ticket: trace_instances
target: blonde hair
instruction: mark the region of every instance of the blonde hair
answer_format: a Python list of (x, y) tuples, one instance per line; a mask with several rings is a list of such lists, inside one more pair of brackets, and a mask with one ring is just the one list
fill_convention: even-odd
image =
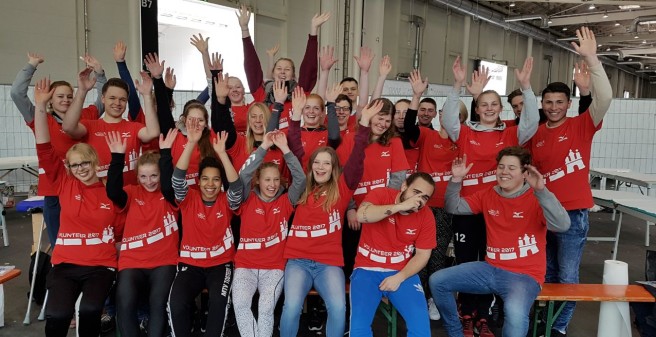
[(266, 134), (266, 128), (270, 119), (271, 115), (271, 111), (264, 103), (260, 102), (255, 102), (249, 107), (247, 115), (246, 141), (247, 146), (245, 148), (246, 153), (248, 154), (252, 153), (255, 141), (255, 136), (250, 126), (250, 118), (251, 114), (254, 109), (259, 108), (263, 113), (263, 123), (265, 130)]
[(144, 153), (138, 158), (137, 163), (137, 168), (144, 165), (154, 165), (158, 167), (159, 167), (159, 163), (160, 155), (158, 152), (152, 150)]
[[(65, 158), (66, 156), (65, 163), (67, 168), (70, 163), (69, 158), (72, 153), (76, 153), (80, 155), (84, 161), (90, 161), (94, 171), (99, 167), (99, 160), (98, 155), (95, 149), (90, 145), (86, 143), (77, 143), (69, 148), (67, 152)], [(68, 173), (70, 174), (70, 169), (67, 169)]]
[[(310, 196), (311, 195), (317, 200), (325, 192), (326, 197), (321, 208), (325, 211), (328, 212), (333, 205), (340, 199), (338, 180), (341, 173), (341, 168), (336, 151), (330, 147), (320, 147), (313, 152), (307, 164), (306, 183), (306, 188), (299, 200), (298, 204), (305, 204)], [(331, 157), (332, 170), (330, 179), (324, 183), (318, 183), (314, 178), (312, 170), (312, 164), (316, 158), (321, 153), (328, 153)]]

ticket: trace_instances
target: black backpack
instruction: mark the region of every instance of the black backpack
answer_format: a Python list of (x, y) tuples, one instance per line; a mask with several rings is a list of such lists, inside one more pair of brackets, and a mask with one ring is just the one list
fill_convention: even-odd
[[(37, 274), (35, 279), (34, 292), (33, 300), (39, 305), (43, 304), (46, 294), (46, 278), (52, 266), (51, 263), (51, 256), (45, 252), (39, 251), (39, 255), (38, 264), (36, 271)], [(33, 278), (34, 266), (36, 257), (36, 253), (31, 254), (31, 260), (29, 270), (29, 279), (30, 285)], [(29, 297), (29, 291), (28, 293), (28, 299)]]

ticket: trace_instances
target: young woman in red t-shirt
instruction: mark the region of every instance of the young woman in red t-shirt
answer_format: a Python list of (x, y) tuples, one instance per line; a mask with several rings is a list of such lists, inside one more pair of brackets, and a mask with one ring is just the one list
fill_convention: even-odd
[[(266, 135), (261, 144), (248, 159), (239, 174), (244, 187), (244, 202), (237, 212), (241, 217), (240, 240), (235, 257), (235, 270), (232, 295), (237, 323), (241, 336), (272, 336), (274, 323), (274, 308), (281, 293), (285, 260), (283, 256), (288, 227), (288, 221), (301, 194), (305, 189), (305, 174), (298, 160), (289, 148), (285, 134), (281, 132), (271, 132)], [(292, 176), (292, 183), (286, 192), (281, 182), (281, 173), (277, 164), (270, 162), (263, 163), (266, 153), (274, 145), (282, 151)], [(258, 319), (255, 319), (251, 310), (253, 296), (257, 290), (259, 294)], [(251, 181), (255, 186), (251, 190)]]
[[(320, 147), (312, 153), (308, 164), (305, 190), (300, 199), (288, 237), (284, 255), (288, 260), (285, 270), (284, 290), (285, 294), (285, 301), (281, 318), (280, 332), (282, 337), (295, 337), (297, 333), (301, 309), (308, 291), (314, 286), (326, 304), (328, 315), (326, 334), (329, 337), (343, 337), (345, 321), (345, 286), (341, 248), (341, 232), (344, 214), (355, 189), (363, 174), (364, 151), (370, 133), (369, 122), (382, 108), (382, 102), (377, 102), (364, 109), (351, 155), (342, 170), (336, 151), (329, 147)], [(297, 122), (289, 126), (288, 141), (297, 158), (302, 158), (305, 153), (301, 144), (300, 128), (294, 126)], [(306, 96), (298, 87), (293, 94), (294, 112), (302, 109), (306, 104)], [(334, 109), (334, 103), (328, 102), (328, 109)]]
[(140, 184), (123, 186), (123, 160), (126, 149), (126, 144), (117, 132), (111, 132), (106, 137), (107, 143), (112, 153), (112, 159), (108, 172), (107, 195), (113, 203), (126, 217), (123, 239), (120, 246), (119, 267), (116, 292), (117, 316), (118, 327), (122, 336), (137, 337), (141, 334), (137, 314), (141, 295), (146, 297), (149, 309), (148, 332), (150, 336), (165, 336), (167, 329), (167, 320), (166, 307), (168, 295), (176, 272), (179, 236), (177, 217), (178, 210), (171, 184), (173, 167), (170, 148), (177, 136), (177, 129), (170, 129), (165, 140), (162, 134), (158, 143), (162, 155), (152, 151), (142, 154), (137, 161), (137, 177)]
[[(207, 336), (220, 336), (223, 332), (232, 281), (233, 269), (234, 243), (230, 223), (232, 212), (241, 204), (243, 187), (225, 149), (227, 134), (223, 131), (213, 143), (213, 148), (218, 158), (212, 157), (204, 157), (199, 164), (199, 189), (189, 189), (185, 177), (191, 156), (204, 130), (196, 119), (186, 119), (187, 143), (173, 173), (172, 184), (177, 202), (181, 211), (184, 228), (181, 241), (177, 272), (169, 296), (169, 318), (174, 335), (181, 336), (189, 335), (192, 325), (191, 313), (195, 305), (195, 298), (206, 288), (209, 296), (209, 310), (206, 331)], [(222, 192), (222, 183), (228, 181), (227, 192)]]
[(122, 226), (118, 214), (105, 194), (105, 186), (96, 173), (99, 163), (98, 155), (92, 147), (84, 143), (73, 145), (65, 154), (65, 168), (50, 142), (51, 137), (48, 125), (46, 104), (52, 97), (54, 91), (46, 78), (35, 84), (35, 135), (39, 160), (39, 167), (45, 170), (46, 176), (58, 195), (62, 206), (61, 215), (61, 224), (52, 257), (53, 268), (48, 275), (47, 286), (49, 293), (46, 308), (46, 321), (45, 332), (46, 336), (66, 336), (75, 311), (75, 303), (78, 297), (82, 293), (79, 315), (78, 330), (81, 336), (96, 336), (100, 334), (100, 318), (105, 300), (115, 279), (117, 260), (115, 238), (121, 238)]

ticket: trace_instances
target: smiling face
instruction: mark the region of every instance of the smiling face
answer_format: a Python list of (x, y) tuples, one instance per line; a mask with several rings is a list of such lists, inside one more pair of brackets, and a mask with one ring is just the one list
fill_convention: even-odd
[(275, 63), (273, 71), (273, 79), (278, 80), (287, 81), (295, 79), (294, 70), (294, 66), (291, 60), (282, 58)]
[(337, 117), (340, 128), (342, 130), (347, 127), (348, 121), (351, 114), (351, 105), (346, 99), (340, 100), (339, 97), (336, 99), (335, 108)]
[(517, 156), (505, 155), (499, 160), (496, 173), (497, 183), (502, 190), (507, 193), (513, 193), (519, 190), (523, 186), (525, 179), (524, 169), (521, 164), (520, 160)]
[(514, 97), (513, 97), (510, 103), (514, 113), (516, 117), (520, 117), (524, 105), (524, 101), (522, 96), (516, 96)]
[(90, 185), (97, 182), (99, 180), (96, 173), (97, 166), (93, 159), (86, 155), (84, 149), (78, 150), (69, 150), (66, 157), (67, 165), (71, 174), (82, 183), (86, 185)]
[(420, 126), (428, 127), (432, 125), (432, 120), (436, 117), (437, 113), (436, 106), (429, 102), (420, 103), (418, 111), (418, 121)]
[(248, 116), (248, 121), (250, 129), (254, 135), (264, 135), (265, 131), (265, 114), (259, 106), (253, 106), (253, 108), (249, 109)]
[(546, 93), (543, 95), (542, 104), (543, 111), (546, 116), (548, 120), (548, 125), (553, 127), (561, 125), (566, 119), (567, 111), (571, 105), (571, 101), (566, 94), (558, 92), (554, 92), (550, 93)]
[(271, 199), (275, 197), (279, 190), (281, 181), (280, 178), (280, 171), (275, 167), (268, 167), (262, 168), (259, 172), (258, 185), (262, 196), (268, 199)]
[(313, 95), (311, 95), (307, 98), (305, 107), (303, 109), (303, 116), (304, 126), (310, 128), (316, 128), (320, 126), (323, 121), (325, 113), (324, 108), (322, 102), (320, 98)]
[(245, 91), (242, 83), (240, 79), (236, 77), (228, 77), (228, 84), (229, 92), (228, 96), (230, 100), (233, 105), (244, 105), (244, 99)]
[(127, 107), (128, 93), (123, 88), (115, 86), (108, 86), (106, 92), (102, 96), (102, 101), (104, 105), (106, 114), (113, 118), (121, 118)]
[(314, 180), (319, 184), (325, 183), (329, 181), (332, 175), (333, 165), (333, 159), (331, 155), (327, 152), (319, 152), (315, 157), (312, 163), (311, 167)]
[(139, 183), (146, 191), (150, 192), (154, 192), (159, 189), (160, 177), (160, 171), (158, 165), (154, 164), (144, 164), (138, 166), (137, 171), (137, 175)]
[(404, 126), (404, 124), (405, 116), (409, 107), (409, 103), (404, 101), (400, 101), (402, 102), (397, 102), (395, 105), (395, 112), (393, 120), (393, 122), (397, 129), (403, 130)]
[(370, 124), (371, 128), (371, 132), (375, 137), (379, 137), (385, 133), (390, 127), (392, 122), (392, 117), (390, 113), (379, 112), (371, 119)]
[(342, 94), (346, 95), (352, 102), (356, 102), (357, 98), (359, 94), (358, 83), (354, 81), (346, 81), (342, 82)]
[(54, 84), (50, 87), (54, 87), (53, 95), (50, 101), (53, 110), (58, 113), (65, 114), (69, 108), (73, 100), (73, 89), (69, 85), (61, 83), (63, 84), (55, 85)]
[(493, 92), (480, 94), (477, 101), (476, 112), (479, 116), (481, 125), (489, 127), (493, 127), (497, 125), (502, 108), (501, 102), (499, 96)]
[(221, 178), (219, 169), (215, 167), (207, 167), (203, 169), (200, 175), (199, 181), (199, 185), (201, 192), (202, 199), (205, 201), (215, 201), (221, 189)]

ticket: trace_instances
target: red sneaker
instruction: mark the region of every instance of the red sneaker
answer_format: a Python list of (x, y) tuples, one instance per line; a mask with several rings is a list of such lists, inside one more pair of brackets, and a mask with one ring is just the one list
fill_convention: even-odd
[(489, 328), (486, 319), (483, 319), (479, 320), (476, 326), (478, 332), (478, 336), (481, 337), (495, 337), (495, 336)]
[(461, 321), (463, 328), (463, 333), (464, 337), (474, 337), (473, 320), (471, 316), (467, 315), (463, 316)]

